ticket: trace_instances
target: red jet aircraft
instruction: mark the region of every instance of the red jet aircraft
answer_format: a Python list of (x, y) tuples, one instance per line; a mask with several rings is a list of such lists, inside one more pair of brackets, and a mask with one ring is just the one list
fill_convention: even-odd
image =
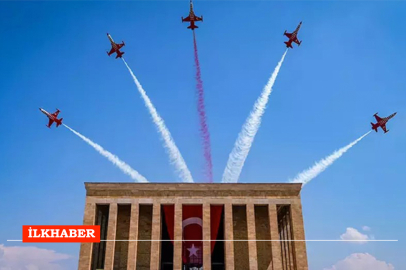
[(195, 22), (199, 21), (203, 21), (203, 16), (199, 17), (195, 15), (193, 9), (193, 5), (192, 0), (190, 0), (190, 9), (189, 16), (185, 18), (182, 17), (182, 22), (190, 22), (190, 26), (186, 27), (189, 29), (194, 30), (196, 28), (198, 28), (199, 27), (195, 25)]
[(292, 43), (293, 42), (294, 42), (300, 46), (300, 45), (302, 41), (299, 41), (297, 37), (298, 32), (301, 26), (302, 22), (301, 21), (293, 33), (287, 33), (285, 29), (284, 35), (288, 37), (290, 39), (286, 42), (283, 42), (287, 45), (285, 46), (288, 47), (293, 48)]
[(375, 120), (376, 118), (377, 123), (375, 124), (371, 122), (372, 128), (374, 130), (377, 132), (378, 132), (378, 128), (381, 127), (385, 134), (386, 133), (390, 130), (387, 130), (386, 127), (386, 123), (392, 118), (396, 115), (396, 112), (385, 118), (380, 118), (377, 114), (379, 113), (374, 114)]
[(121, 52), (120, 49), (121, 48), (126, 45), (125, 44), (123, 40), (121, 44), (119, 44), (115, 43), (111, 36), (107, 33), (107, 35), (111, 43), (112, 47), (113, 48), (109, 51), (111, 52), (107, 52), (108, 56), (109, 56), (114, 53), (117, 53), (116, 59), (120, 57), (121, 58), (124, 53), (125, 52)]
[(54, 122), (56, 122), (56, 127), (57, 127), (62, 124), (62, 122), (63, 118), (57, 119), (57, 117), (60, 111), (59, 109), (56, 109), (56, 112), (52, 114), (51, 114), (43, 109), (41, 108), (39, 108), (41, 112), (45, 114), (49, 119), (49, 121), (48, 125), (45, 125), (49, 128), (51, 127)]

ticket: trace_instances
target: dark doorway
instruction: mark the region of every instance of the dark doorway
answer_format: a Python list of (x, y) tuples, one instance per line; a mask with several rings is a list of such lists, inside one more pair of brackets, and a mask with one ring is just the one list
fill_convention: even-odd
[(278, 226), (280, 239), (286, 241), (281, 241), (281, 246), (282, 264), (284, 270), (295, 270), (296, 266), (294, 254), (293, 250), (294, 248), (294, 242), (289, 240), (293, 240), (292, 232), (291, 219), (291, 214), (290, 205), (279, 205), (277, 209)]
[(211, 269), (214, 270), (225, 270), (225, 258), (224, 253), (225, 249), (224, 240), (224, 206), (223, 209), (220, 220), (217, 236), (216, 242), (211, 256)]
[[(163, 240), (161, 243), (161, 263), (160, 261), (161, 266), (160, 270), (173, 270), (173, 257), (174, 249), (173, 244), (170, 240), (170, 235), (168, 229), (169, 228), (173, 228), (171, 233), (173, 236), (173, 232), (174, 224), (167, 224), (167, 220), (171, 220), (172, 223), (174, 219), (174, 209), (173, 211), (174, 205), (167, 205), (165, 206), (161, 206), (161, 221), (162, 225), (161, 229), (162, 231), (162, 235), (161, 240)], [(164, 211), (164, 207), (168, 208), (172, 208), (171, 211), (164, 212), (166, 211)], [(172, 215), (172, 217), (168, 217), (167, 219), (166, 215)]]
[[(152, 223), (152, 213), (153, 209), (152, 205), (144, 205), (140, 204), (139, 207), (138, 240), (143, 240), (138, 242), (137, 252), (136, 269), (139, 270), (150, 270), (151, 245)], [(150, 241), (144, 241), (148, 239)]]
[(127, 204), (123, 205), (119, 204), (118, 207), (117, 221), (116, 230), (116, 240), (124, 240), (115, 242), (114, 259), (114, 270), (127, 270), (128, 253), (129, 241), (128, 243), (129, 237), (130, 228), (131, 210), (131, 205)]
[[(96, 212), (95, 225), (100, 225), (100, 240), (107, 240), (107, 233), (109, 214), (109, 205), (102, 205), (96, 204)], [(93, 243), (92, 259), (91, 268), (93, 270), (100, 269), (104, 268), (105, 259), (106, 245), (106, 241), (101, 241), (98, 243)]]

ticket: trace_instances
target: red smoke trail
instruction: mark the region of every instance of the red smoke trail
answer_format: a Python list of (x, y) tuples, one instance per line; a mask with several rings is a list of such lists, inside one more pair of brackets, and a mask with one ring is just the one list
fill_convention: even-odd
[(210, 140), (210, 136), (207, 124), (205, 108), (204, 101), (204, 94), (203, 83), (201, 79), (201, 74), (199, 61), (198, 54), (197, 44), (195, 36), (195, 32), (193, 30), (194, 48), (194, 54), (196, 69), (196, 84), (198, 99), (198, 110), (200, 126), (200, 131), (203, 142), (204, 153), (206, 169), (206, 175), (209, 181), (209, 182), (213, 182), (212, 168), (211, 145)]

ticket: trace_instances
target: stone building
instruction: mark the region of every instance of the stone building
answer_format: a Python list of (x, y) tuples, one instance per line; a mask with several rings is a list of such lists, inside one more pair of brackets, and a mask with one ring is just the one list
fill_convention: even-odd
[(165, 269), (244, 270), (308, 270), (305, 242), (297, 240), (305, 240), (300, 194), (302, 184), (213, 184), (159, 183), (85, 183), (86, 191), (86, 201), (83, 225), (101, 225), (101, 243), (81, 243), (78, 270), (128, 270)]

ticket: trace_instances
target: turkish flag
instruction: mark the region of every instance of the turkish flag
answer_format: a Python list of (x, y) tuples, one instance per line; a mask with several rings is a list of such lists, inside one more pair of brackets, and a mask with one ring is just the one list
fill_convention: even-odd
[(189, 266), (199, 267), (198, 268), (202, 267), (203, 261), (203, 241), (202, 243), (203, 235), (202, 205), (183, 205), (182, 222), (182, 229), (183, 235), (182, 252), (183, 262)]
[(218, 231), (220, 224), (223, 210), (223, 206), (221, 205), (211, 205), (210, 208), (210, 212), (211, 234), (211, 252), (213, 252), (216, 243)]
[[(198, 265), (202, 265), (203, 247), (202, 241), (203, 237), (202, 205), (183, 205), (182, 214), (182, 233), (183, 239), (188, 241), (183, 241), (182, 248), (182, 256), (184, 264)], [(215, 206), (211, 205), (210, 210), (211, 244), (211, 252), (213, 252), (221, 219), (223, 209), (223, 205)], [(174, 205), (165, 205), (163, 207), (165, 214), (165, 220), (170, 238), (172, 241), (174, 238)]]
[(164, 205), (163, 207), (165, 219), (166, 224), (169, 236), (172, 241), (172, 245), (173, 244), (174, 234), (174, 205)]

